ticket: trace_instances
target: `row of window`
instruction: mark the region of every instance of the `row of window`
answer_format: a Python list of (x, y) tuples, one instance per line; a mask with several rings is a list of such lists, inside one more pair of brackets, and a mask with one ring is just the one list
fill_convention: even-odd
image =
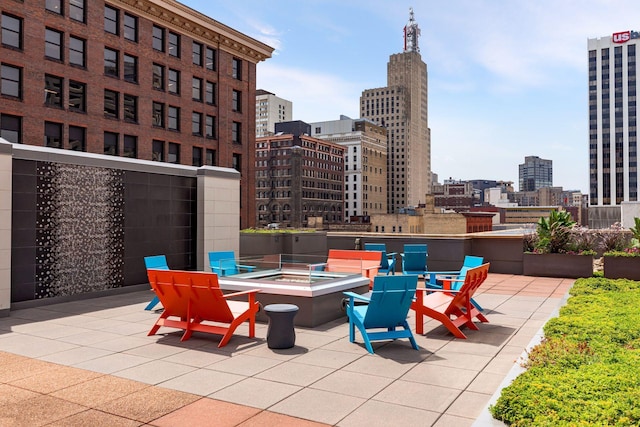
[[(69, 0), (68, 4), (69, 7), (67, 12), (70, 18), (74, 20), (79, 22), (86, 23), (86, 15), (85, 0)], [(64, 16), (65, 14), (65, 5), (63, 0), (45, 0), (45, 8), (48, 12), (52, 12), (56, 14)]]
[[(4, 46), (23, 50), (23, 19), (6, 13), (2, 13), (1, 22), (1, 41)], [(181, 35), (168, 31), (161, 27), (154, 25), (152, 32), (152, 45), (155, 50), (163, 52), (169, 51), (169, 55), (180, 58), (181, 54)], [(192, 63), (214, 72), (217, 67), (217, 50), (198, 42), (192, 41)], [(45, 28), (45, 56), (50, 59), (64, 61), (64, 32), (51, 28)], [(75, 36), (69, 36), (69, 64), (85, 67), (85, 58), (86, 40)], [(120, 22), (120, 10), (106, 5), (105, 10), (104, 22), (105, 32), (120, 36), (121, 31)], [(125, 12), (123, 16), (123, 35), (125, 39), (134, 42), (138, 42), (138, 18)], [(84, 0), (69, 0), (69, 11), (70, 17), (81, 22), (86, 22), (86, 13)], [(64, 7), (62, 0), (47, 0), (45, 6), (48, 11), (63, 15)], [(237, 58), (232, 58), (232, 77), (238, 80), (242, 80), (243, 73), (242, 60)]]
[[(86, 151), (87, 128), (78, 126), (69, 125), (65, 139), (63, 123), (46, 121), (44, 128), (44, 146), (53, 148), (66, 149), (77, 151)], [(103, 154), (134, 158), (138, 158), (138, 137), (133, 135), (121, 135), (115, 132), (104, 131)], [(21, 143), (22, 137), (21, 132), (22, 118), (17, 116), (2, 114), (0, 118), (0, 136), (10, 142), (15, 143)], [(165, 152), (165, 141), (152, 140), (152, 160), (159, 161), (165, 161), (178, 164), (180, 160), (181, 145), (170, 141)], [(216, 165), (216, 150), (199, 147), (192, 147), (192, 166), (212, 165)], [(239, 168), (239, 154), (233, 163)]]

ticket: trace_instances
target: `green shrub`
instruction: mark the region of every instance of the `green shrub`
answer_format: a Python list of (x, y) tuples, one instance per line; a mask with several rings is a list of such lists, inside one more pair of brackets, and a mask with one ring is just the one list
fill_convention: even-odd
[(571, 290), (571, 296), (557, 318), (551, 319), (544, 327), (545, 339), (531, 350), (526, 366), (528, 370), (502, 391), (500, 398), (490, 409), (493, 416), (513, 426), (636, 426), (640, 424), (640, 321), (640, 282), (621, 279), (588, 278), (577, 280)]

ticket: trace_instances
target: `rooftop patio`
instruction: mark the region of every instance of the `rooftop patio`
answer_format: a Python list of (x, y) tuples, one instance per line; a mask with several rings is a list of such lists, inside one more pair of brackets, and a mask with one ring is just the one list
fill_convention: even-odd
[[(296, 347), (285, 350), (270, 350), (266, 343), (267, 324), (258, 324), (255, 339), (247, 338), (247, 326), (243, 325), (225, 348), (217, 349), (218, 337), (195, 333), (189, 341), (179, 342), (182, 331), (146, 336), (158, 314), (143, 310), (152, 293), (144, 291), (16, 310), (0, 320), (0, 425), (149, 425), (156, 426), (207, 425), (225, 426), (400, 425), (441, 426), (502, 425), (492, 420), (486, 406), (518, 368), (518, 360), (531, 343), (540, 338), (540, 329), (560, 306), (574, 280), (491, 273), (474, 298), (483, 306), (490, 323), (479, 324), (479, 331), (465, 330), (468, 340), (456, 339), (435, 320), (425, 322), (426, 335), (415, 335), (420, 351), (414, 351), (406, 340), (374, 343), (375, 355), (368, 354), (358, 333), (355, 344), (349, 342), (347, 317), (312, 328), (296, 327)], [(409, 323), (414, 330), (415, 320), (411, 310)]]

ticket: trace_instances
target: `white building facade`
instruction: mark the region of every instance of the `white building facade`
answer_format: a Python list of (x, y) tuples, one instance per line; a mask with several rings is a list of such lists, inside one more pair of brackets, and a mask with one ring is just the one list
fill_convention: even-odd
[(273, 136), (276, 123), (292, 121), (292, 102), (279, 97), (272, 93), (261, 89), (256, 89), (256, 137)]
[(640, 42), (640, 31), (624, 31), (600, 38), (588, 39), (589, 93), (589, 193), (591, 206), (618, 206), (623, 202), (638, 201), (639, 184), (638, 177), (638, 150), (637, 127), (638, 117), (637, 100), (638, 96), (637, 75), (637, 53)]
[(311, 123), (311, 136), (336, 143), (344, 147), (345, 151), (344, 167), (345, 173), (344, 199), (345, 203), (345, 222), (363, 221), (368, 222), (370, 215), (387, 214), (387, 150), (386, 129), (366, 119), (351, 119), (345, 116), (341, 116), (340, 120)]

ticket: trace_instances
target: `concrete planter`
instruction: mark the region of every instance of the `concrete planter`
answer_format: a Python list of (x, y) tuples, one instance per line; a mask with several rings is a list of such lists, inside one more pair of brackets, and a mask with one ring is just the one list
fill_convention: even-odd
[(523, 259), (523, 274), (528, 276), (572, 278), (592, 277), (593, 273), (593, 256), (589, 255), (555, 254), (541, 254), (525, 253)]
[(640, 257), (612, 256), (604, 256), (604, 277), (612, 279), (624, 278), (632, 280), (640, 280)]

